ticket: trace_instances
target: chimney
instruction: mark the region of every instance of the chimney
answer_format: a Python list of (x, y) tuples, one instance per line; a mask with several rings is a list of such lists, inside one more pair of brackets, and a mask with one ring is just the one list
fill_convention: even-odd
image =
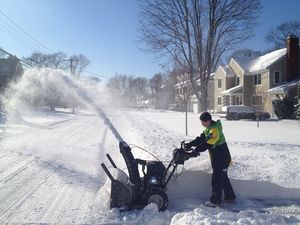
[(292, 80), (297, 79), (300, 74), (299, 65), (300, 61), (299, 60), (299, 38), (293, 35), (292, 35), (288, 37), (286, 41), (287, 47), (287, 70), (286, 79), (288, 82)]

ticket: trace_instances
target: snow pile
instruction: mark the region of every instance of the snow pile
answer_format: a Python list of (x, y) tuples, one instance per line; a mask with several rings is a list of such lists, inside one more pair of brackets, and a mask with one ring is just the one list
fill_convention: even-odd
[(202, 206), (199, 208), (197, 208), (191, 212), (183, 213), (179, 213), (175, 215), (172, 219), (171, 224), (174, 225), (179, 225), (183, 224), (188, 225), (197, 224), (201, 225), (220, 224), (260, 224), (269, 225), (276, 224), (286, 224), (283, 218), (279, 216), (273, 215), (262, 214), (255, 211), (249, 210), (242, 211), (237, 213), (232, 212), (228, 212), (221, 209), (207, 209)]

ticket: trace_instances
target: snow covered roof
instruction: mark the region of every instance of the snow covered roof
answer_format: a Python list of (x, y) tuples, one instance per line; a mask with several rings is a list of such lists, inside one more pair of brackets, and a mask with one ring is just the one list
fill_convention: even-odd
[(285, 83), (279, 86), (272, 88), (267, 91), (267, 93), (274, 94), (284, 94), (289, 90), (292, 88), (297, 86), (300, 85), (300, 81), (299, 79), (295, 79), (295, 80), (288, 82)]
[(283, 48), (264, 55), (263, 56), (255, 57), (235, 57), (234, 59), (240, 66), (244, 71), (244, 75), (253, 75), (253, 74), (261, 72), (280, 59), (285, 55), (286, 55), (286, 48)]
[(226, 90), (222, 92), (221, 93), (221, 94), (226, 95), (230, 95), (237, 91), (241, 90), (243, 87), (243, 85), (238, 85), (240, 86), (236, 86), (232, 88)]

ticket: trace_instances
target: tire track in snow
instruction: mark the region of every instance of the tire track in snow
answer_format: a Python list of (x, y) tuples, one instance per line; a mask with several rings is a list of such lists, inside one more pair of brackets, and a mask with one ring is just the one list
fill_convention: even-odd
[(57, 198), (63, 189), (66, 184), (61, 178), (61, 177), (54, 172), (31, 196), (18, 210), (18, 212), (13, 218), (14, 221), (20, 221), (28, 223), (33, 223), (42, 222), (41, 220), (45, 215), (49, 209), (49, 207), (53, 205), (53, 203)]
[[(76, 224), (83, 224), (90, 223), (91, 217), (91, 210), (93, 202), (93, 196), (96, 194), (92, 192), (85, 189), (81, 187), (75, 186), (72, 187), (73, 196), (68, 203), (70, 206), (67, 211), (62, 214), (61, 214), (60, 218), (61, 218), (60, 222), (62, 223), (71, 224), (75, 223)], [(69, 219), (72, 218), (72, 220)]]
[(0, 207), (0, 224), (4, 223), (7, 215), (8, 216), (11, 212), (12, 213), (22, 205), (32, 194), (34, 192), (48, 179), (48, 177), (52, 175), (54, 171), (49, 169), (45, 169), (40, 172), (40, 173), (36, 175), (35, 179), (31, 179), (30, 183), (28, 185), (24, 186), (17, 191), (12, 194), (12, 195), (8, 196), (7, 195), (8, 199), (5, 199), (3, 204)]
[(62, 140), (65, 140), (70, 139), (77, 134), (80, 133), (91, 124), (98, 120), (98, 118), (93, 118), (91, 119), (87, 122), (83, 124), (79, 127), (73, 131), (66, 135), (62, 137)]
[(238, 145), (246, 147), (255, 148), (259, 148), (257, 147), (264, 148), (269, 148), (273, 150), (283, 151), (282, 150), (282, 149), (286, 149), (298, 151), (300, 150), (300, 145), (296, 144), (282, 143), (275, 143), (257, 142), (252, 142), (234, 141), (230, 141), (229, 139), (228, 144), (233, 145)]
[(42, 223), (65, 224), (86, 224), (90, 217), (86, 217), (89, 213), (89, 209), (92, 205), (92, 198), (93, 194), (85, 189), (72, 184), (65, 184), (57, 196), (52, 202), (46, 213), (42, 217), (39, 221)]
[(61, 207), (61, 203), (63, 199), (66, 194), (66, 189), (67, 191), (68, 186), (66, 183), (61, 189), (55, 198), (52, 202), (47, 210), (40, 220), (42, 223), (46, 223), (50, 221), (48, 220), (51, 220), (55, 211)]
[[(61, 138), (65, 140), (71, 137), (80, 132), (85, 128), (97, 120), (97, 117), (96, 117), (92, 116), (94, 117), (89, 117), (85, 118), (86, 117), (81, 117), (81, 119), (74, 119), (73, 122), (76, 120), (78, 121), (72, 126), (66, 126), (59, 128), (54, 129), (57, 131), (59, 131), (52, 135), (52, 138), (57, 139), (57, 138), (61, 139)], [(82, 118), (84, 118), (88, 120), (86, 121), (82, 122)], [(49, 127), (51, 128), (47, 127), (47, 129), (53, 129), (53, 126)], [(54, 127), (57, 125), (62, 125), (60, 124), (56, 124)], [(62, 129), (64, 130), (61, 130)]]
[(8, 169), (0, 173), (0, 180), (1, 182), (5, 182), (12, 178), (13, 177), (17, 175), (22, 171), (26, 169), (29, 165), (30, 164), (33, 162), (34, 158), (35, 157), (21, 157), (21, 159), (14, 161), (12, 165), (10, 165), (7, 167)]
[[(26, 162), (27, 158), (27, 157), (23, 155), (19, 154), (18, 155), (14, 154), (13, 156), (11, 155), (12, 156), (7, 156), (3, 162), (1, 162), (0, 169), (0, 173), (5, 172), (3, 171), (7, 171), (9, 167), (12, 167), (18, 164), (18, 163), (23, 161), (24, 159)], [(0, 181), (1, 179), (1, 174), (0, 175)]]
[(0, 158), (1, 156), (0, 161), (0, 170), (4, 167), (3, 164), (4, 163), (9, 159), (9, 155), (7, 154), (1, 154)]

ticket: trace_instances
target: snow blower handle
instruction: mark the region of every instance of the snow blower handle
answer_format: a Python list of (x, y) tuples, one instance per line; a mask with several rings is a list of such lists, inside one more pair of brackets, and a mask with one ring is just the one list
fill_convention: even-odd
[(194, 147), (189, 147), (189, 143), (185, 143), (185, 141), (181, 141), (181, 149), (183, 149), (185, 156), (185, 161), (191, 159), (189, 158), (193, 158), (196, 157), (200, 155), (200, 151), (199, 153)]
[(184, 139), (182, 142), (181, 140), (181, 148), (185, 150), (186, 147)]

